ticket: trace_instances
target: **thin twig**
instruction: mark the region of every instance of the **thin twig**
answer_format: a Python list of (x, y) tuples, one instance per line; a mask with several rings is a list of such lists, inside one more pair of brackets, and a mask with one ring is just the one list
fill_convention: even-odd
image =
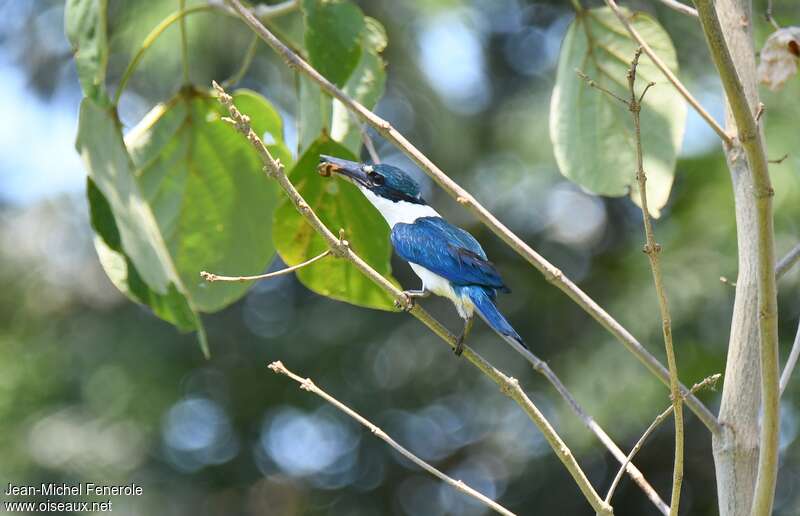
[(780, 278), (782, 276), (792, 268), (796, 263), (800, 262), (800, 243), (791, 250), (777, 263), (776, 268), (776, 278)]
[(781, 396), (782, 396), (794, 369), (795, 369), (797, 362), (800, 357), (800, 324), (799, 322), (797, 331), (789, 357), (781, 375), (779, 387)]
[(329, 249), (316, 256), (299, 264), (292, 266), (273, 272), (259, 275), (247, 276), (225, 276), (219, 275), (205, 271), (200, 272), (201, 277), (208, 282), (214, 282), (218, 281), (229, 282), (241, 282), (273, 278), (293, 272), (309, 265), (331, 254), (331, 250)]
[(626, 471), (660, 512), (665, 515), (670, 514), (670, 506), (663, 501), (657, 492), (647, 480), (639, 469), (629, 460), (621, 449), (603, 429), (583, 408), (566, 388), (559, 378), (550, 368), (547, 363), (528, 350), (524, 348), (520, 351), (532, 366), (534, 370), (545, 377), (568, 404), (584, 425), (591, 431), (622, 465), (622, 472)]
[(642, 48), (655, 65), (692, 107), (698, 114), (709, 125), (725, 144), (730, 144), (732, 139), (710, 114), (705, 110), (699, 102), (680, 81), (677, 77), (652, 49), (633, 26), (624, 13), (617, 4), (615, 0), (604, 0), (614, 13), (632, 37)]
[(777, 30), (781, 28), (773, 16), (773, 5), (772, 0), (767, 0), (767, 7), (765, 13), (765, 19)]
[[(373, 163), (380, 164), (381, 160), (378, 153), (376, 149), (373, 141), (367, 130), (368, 129), (360, 124), (359, 125), (363, 143), (368, 152)], [(357, 119), (355, 123), (359, 123)]]
[[(636, 443), (627, 456), (622, 466), (618, 471), (613, 481), (605, 498), (606, 503), (610, 503), (614, 493), (622, 477), (626, 467), (633, 459), (643, 446), (646, 440), (652, 433), (674, 410), (674, 406), (672, 404), (659, 414)], [(719, 373), (708, 377), (693, 386), (690, 392), (694, 393), (707, 386), (713, 386), (721, 376)]]
[(288, 0), (281, 3), (272, 5), (264, 4), (259, 4), (253, 7), (253, 12), (255, 16), (262, 20), (278, 17), (292, 12), (298, 9), (300, 4), (300, 0)]
[[(454, 350), (459, 340), (422, 308), (375, 270), (351, 249), (346, 241), (335, 236), (323, 223), (290, 181), (285, 172), (281, 163), (274, 159), (263, 142), (250, 126), (249, 118), (238, 111), (233, 103), (233, 99), (215, 81), (213, 85), (219, 95), (219, 101), (229, 110), (230, 118), (223, 118), (245, 136), (254, 147), (264, 163), (267, 174), (275, 179), (304, 218), (327, 243), (333, 255), (348, 260), (363, 274), (390, 295), (411, 314), (426, 325)], [(466, 345), (462, 356), (479, 369), (497, 384), (503, 392), (517, 402), (540, 430), (557, 456), (569, 471), (582, 493), (595, 511), (605, 515), (613, 514), (611, 507), (604, 503), (591, 484), (570, 450), (548, 421), (521, 388), (517, 380), (505, 375)]]
[(580, 78), (586, 82), (588, 86), (596, 89), (617, 100), (627, 106), (629, 101), (621, 97), (612, 91), (600, 85), (595, 81), (588, 76), (582, 71), (578, 69), (575, 70), (579, 78)]
[(785, 154), (780, 157), (781, 158), (774, 159), (770, 159), (769, 158), (768, 163), (773, 164), (779, 164), (783, 163), (788, 157), (789, 155), (790, 154), (786, 153)]
[(670, 506), (670, 514), (674, 516), (678, 515), (684, 466), (684, 435), (683, 404), (672, 337), (671, 318), (667, 295), (665, 290), (659, 257), (662, 248), (655, 240), (654, 232), (648, 208), (646, 184), (647, 179), (643, 164), (643, 154), (640, 123), (641, 97), (637, 98), (635, 86), (637, 67), (643, 49), (639, 47), (636, 51), (627, 75), (630, 95), (629, 106), (633, 122), (636, 147), (636, 176), (641, 204), (641, 208), (646, 240), (644, 251), (649, 259), (661, 317), (664, 342), (670, 375), (670, 387), (675, 419), (675, 445), (672, 492)]
[[(468, 192), (450, 178), (390, 124), (347, 95), (324, 77), (282, 42), (244, 7), (239, 0), (226, 0), (233, 8), (241, 19), (284, 59), (289, 67), (302, 73), (314, 81), (327, 93), (341, 102), (348, 109), (408, 156), (428, 175), (458, 202), (467, 208), (496, 235), (544, 275), (546, 280), (558, 288), (613, 335), (657, 377), (669, 386), (669, 371), (616, 320), (558, 269), (533, 249), (503, 224)], [(694, 396), (689, 396), (686, 403), (713, 434), (717, 434), (722, 430), (714, 414)], [(682, 391), (689, 392), (683, 385)]]
[(463, 493), (474, 498), (484, 505), (503, 515), (514, 516), (514, 513), (461, 481), (452, 478), (418, 457), (397, 442), (380, 428), (340, 401), (320, 388), (309, 378), (303, 378), (290, 371), (279, 360), (271, 363), (268, 367), (276, 373), (285, 375), (300, 384), (300, 388), (321, 397), (339, 410), (369, 429), (371, 433), (385, 442), (409, 460), (421, 468)]
[(693, 8), (676, 0), (658, 0), (663, 4), (668, 7), (674, 10), (693, 17), (698, 17), (697, 11)]
[(752, 179), (755, 208), (757, 291), (762, 413), (757, 474), (753, 504), (751, 510), (752, 514), (771, 514), (777, 478), (780, 416), (779, 403), (779, 360), (777, 299), (772, 198), (774, 194), (770, 179), (764, 143), (721, 24), (714, 0), (694, 0), (711, 55), (719, 74), (727, 99), (730, 112), (735, 122), (738, 134), (735, 146), (744, 150)]

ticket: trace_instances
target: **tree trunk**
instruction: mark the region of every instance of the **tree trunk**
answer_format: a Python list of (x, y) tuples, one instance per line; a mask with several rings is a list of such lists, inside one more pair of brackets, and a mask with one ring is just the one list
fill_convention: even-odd
[[(724, 431), (713, 438), (713, 445), (720, 516), (750, 515), (757, 474), (759, 447), (759, 415), (761, 399), (758, 305), (758, 241), (753, 177), (744, 153), (739, 146), (725, 149), (733, 184), (738, 246), (738, 275), (719, 419)], [(717, 0), (716, 7), (725, 37), (752, 110), (756, 111), (758, 103), (755, 57), (752, 36), (752, 9), (750, 0)], [(730, 134), (736, 134), (736, 127), (728, 106), (726, 125)]]

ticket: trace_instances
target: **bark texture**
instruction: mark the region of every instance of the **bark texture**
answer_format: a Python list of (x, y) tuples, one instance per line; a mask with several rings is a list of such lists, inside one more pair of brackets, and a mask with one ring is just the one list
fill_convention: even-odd
[[(732, 178), (737, 228), (738, 254), (738, 275), (719, 419), (724, 429), (713, 441), (720, 516), (738, 516), (750, 514), (758, 468), (759, 438), (759, 411), (761, 402), (758, 303), (758, 234), (753, 177), (744, 152), (740, 147), (726, 148), (726, 156)], [(727, 42), (752, 110), (756, 112), (758, 101), (755, 55), (751, 31), (752, 15), (750, 0), (718, 0), (716, 7)], [(736, 126), (728, 106), (726, 125), (729, 132), (736, 135)]]

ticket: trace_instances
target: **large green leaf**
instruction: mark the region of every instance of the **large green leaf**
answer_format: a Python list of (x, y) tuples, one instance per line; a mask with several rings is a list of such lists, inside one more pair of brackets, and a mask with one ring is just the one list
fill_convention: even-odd
[[(290, 178), (304, 198), (315, 211), (326, 226), (336, 234), (343, 228), (352, 249), (380, 273), (396, 283), (391, 276), (391, 250), (388, 227), (375, 209), (352, 184), (336, 178), (325, 179), (316, 172), (320, 154), (334, 155), (351, 160), (357, 159), (346, 148), (324, 136), (310, 147), (299, 160), (290, 174)], [(386, 310), (393, 310), (393, 300), (381, 289), (364, 276), (350, 263), (345, 260), (328, 257), (298, 271), (298, 279), (310, 289), (322, 295), (357, 305)], [(321, 253), (327, 249), (326, 243), (297, 211), (289, 200), (285, 199), (275, 211), (273, 233), (277, 250), (284, 261), (289, 265), (298, 264)]]
[(298, 143), (297, 154), (301, 155), (323, 134), (331, 134), (332, 98), (322, 93), (321, 88), (313, 81), (300, 74), (297, 80), (298, 104), (298, 115), (297, 119), (298, 133)]
[[(137, 178), (144, 199), (149, 205), (176, 269), (196, 309), (206, 312), (216, 311), (241, 297), (250, 285), (246, 283), (218, 283), (211, 285), (200, 279), (199, 272), (205, 270), (225, 275), (257, 274), (264, 270), (274, 255), (270, 222), (276, 202), (275, 184), (265, 177), (258, 157), (248, 142), (229, 125), (220, 121), (223, 108), (209, 94), (186, 88), (170, 101), (155, 107), (125, 138), (136, 169)], [(281, 119), (275, 109), (260, 95), (249, 91), (238, 91), (233, 95), (236, 105), (250, 117), (253, 129), (271, 141), (270, 150), (287, 165), (291, 167), (291, 157), (283, 142)]]
[(78, 135), (76, 145), (89, 174), (88, 192), (93, 226), (98, 233), (96, 244), (101, 261), (111, 280), (122, 291), (134, 299), (150, 306), (156, 314), (183, 329), (197, 329), (202, 350), (207, 353), (207, 345), (204, 329), (175, 267), (150, 206), (144, 198), (135, 177), (133, 166), (123, 141), (119, 124), (112, 110), (101, 107), (91, 99), (85, 98), (81, 103)]
[(101, 104), (107, 104), (107, 99), (104, 82), (108, 57), (107, 26), (107, 0), (67, 0), (65, 8), (65, 33), (73, 49), (78, 77), (85, 95)]
[[(383, 26), (375, 19), (366, 16), (364, 30), (362, 34), (363, 51), (357, 67), (347, 81), (343, 90), (352, 98), (356, 100), (369, 109), (373, 108), (384, 93), (386, 77), (384, 61), (380, 55), (387, 45), (387, 37)], [(331, 135), (333, 139), (341, 143), (353, 153), (358, 154), (362, 142), (360, 122), (354, 115), (350, 114), (341, 102), (334, 100), (333, 105)]]
[[(621, 196), (630, 192), (637, 203), (639, 194), (635, 192), (635, 141), (630, 113), (619, 101), (586, 85), (576, 74), (576, 70), (582, 71), (599, 84), (623, 97), (628, 96), (626, 72), (637, 46), (611, 10), (606, 8), (579, 11), (567, 32), (560, 53), (556, 83), (551, 101), (550, 130), (556, 160), (563, 175), (593, 193), (610, 196)], [(644, 150), (644, 165), (648, 178), (647, 187), (648, 203), (654, 216), (658, 216), (660, 210), (667, 202), (673, 179), (677, 153), (680, 147), (685, 126), (686, 108), (684, 101), (646, 55), (642, 55), (638, 66), (636, 87), (640, 93), (649, 82), (655, 83), (645, 97), (641, 112), (641, 133)], [(678, 70), (676, 52), (666, 31), (650, 15), (625, 12), (631, 23), (674, 73)]]
[[(346, 1), (307, 0), (303, 3), (305, 24), (305, 38), (310, 60), (314, 66), (333, 82), (340, 86), (348, 95), (370, 109), (374, 107), (383, 94), (386, 80), (385, 67), (381, 54), (387, 44), (387, 37), (383, 26), (375, 19), (364, 16), (358, 8)], [(359, 122), (341, 103), (324, 94), (314, 82), (302, 76), (298, 79), (298, 151), (301, 155), (321, 134), (327, 134), (357, 155), (362, 143)], [(327, 41), (331, 33), (343, 30), (330, 26), (331, 20), (338, 17), (348, 19), (342, 22), (347, 37), (346, 44)], [(332, 17), (321, 16), (326, 13), (334, 13)]]
[(355, 4), (345, 0), (303, 0), (302, 6), (305, 17), (305, 44), (311, 64), (324, 76), (339, 87), (343, 86), (357, 66), (362, 51), (361, 44), (361, 35), (365, 25), (363, 13)]

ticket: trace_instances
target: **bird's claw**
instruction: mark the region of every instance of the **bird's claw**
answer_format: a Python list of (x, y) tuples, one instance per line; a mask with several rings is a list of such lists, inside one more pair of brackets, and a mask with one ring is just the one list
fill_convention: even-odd
[(396, 309), (406, 312), (410, 312), (414, 308), (415, 304), (415, 299), (407, 294), (408, 293), (402, 292), (403, 302), (398, 299), (394, 299), (394, 305)]

